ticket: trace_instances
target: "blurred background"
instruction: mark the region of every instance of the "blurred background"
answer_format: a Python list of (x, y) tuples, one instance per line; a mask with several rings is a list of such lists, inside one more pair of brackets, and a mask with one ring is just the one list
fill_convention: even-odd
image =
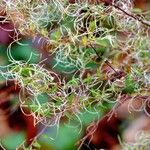
[[(87, 137), (85, 141), (82, 143), (81, 150), (85, 150), (92, 149), (90, 150), (99, 149), (117, 150), (121, 149), (120, 145), (119, 136), (126, 142), (134, 142), (136, 133), (141, 130), (150, 133), (150, 118), (144, 113), (133, 113), (129, 114), (127, 106), (128, 106), (128, 102), (125, 102), (117, 111), (117, 116), (114, 114), (109, 122), (107, 117), (103, 117), (109, 110), (112, 106), (107, 106), (107, 108), (98, 113), (92, 114), (87, 111), (83, 112), (80, 116), (82, 123), (82, 129), (81, 126), (76, 127), (78, 120), (72, 117), (73, 126), (69, 126), (62, 121), (58, 128), (57, 126), (49, 127), (45, 127), (41, 124), (34, 126), (34, 120), (32, 116), (27, 116), (23, 114), (19, 107), (19, 99), (18, 95), (19, 91), (19, 87), (15, 87), (14, 81), (7, 82), (0, 76), (0, 141), (1, 149), (11, 150), (15, 150), (18, 146), (24, 143), (30, 144), (32, 141), (33, 143), (32, 149), (47, 150), (76, 150), (79, 143), (83, 137)], [(33, 63), (37, 63), (46, 58), (48, 59), (44, 63), (47, 67), (51, 68), (51, 63), (55, 63), (51, 55), (49, 57), (47, 50), (42, 47), (42, 41), (38, 43), (38, 37), (34, 41), (28, 37), (20, 35), (21, 39), (20, 44), (14, 42), (11, 46), (12, 50), (11, 50), (13, 58), (17, 60), (23, 60), (27, 61), (33, 52), (30, 62)], [(13, 29), (13, 23), (0, 23), (0, 65), (8, 65), (9, 63), (7, 57), (7, 48), (12, 41), (16, 35)], [(150, 11), (150, 0), (134, 0), (135, 8), (141, 9), (144, 11)], [(62, 67), (62, 65), (58, 65), (55, 71), (63, 72), (65, 68)], [(138, 108), (141, 103), (140, 98), (134, 105)], [(31, 140), (35, 137), (41, 133), (42, 133), (35, 142)], [(92, 127), (96, 127), (95, 131), (91, 134), (89, 134)], [(5, 15), (3, 11), (0, 11), (1, 16)], [(42, 99), (46, 100), (46, 97), (42, 97)], [(94, 121), (91, 125), (90, 123)], [(40, 55), (42, 52), (42, 56)]]

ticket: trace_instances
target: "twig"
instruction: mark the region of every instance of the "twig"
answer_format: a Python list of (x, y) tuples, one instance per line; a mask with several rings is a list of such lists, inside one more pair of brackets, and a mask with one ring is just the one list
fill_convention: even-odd
[(137, 17), (134, 15), (127, 12), (118, 6), (114, 4), (109, 0), (101, 0), (104, 2), (108, 5), (109, 5), (119, 10), (125, 14), (126, 15), (136, 20), (149, 27), (150, 27), (150, 22), (142, 19), (141, 17)]
[[(112, 67), (110, 62), (107, 60), (105, 60), (105, 63), (117, 74), (119, 73)], [(90, 42), (91, 49), (92, 48), (93, 49), (99, 59), (101, 59), (102, 58), (97, 51)]]
[[(127, 12), (118, 6), (111, 2), (113, 1), (110, 0), (89, 0), (90, 3), (94, 4), (98, 4), (102, 2), (119, 10), (125, 14), (126, 15), (138, 21), (144, 25), (148, 27), (150, 27), (150, 21), (143, 20), (141, 17), (136, 17), (136, 16), (132, 14)], [(74, 3), (77, 1), (73, 0), (70, 0), (70, 3)]]

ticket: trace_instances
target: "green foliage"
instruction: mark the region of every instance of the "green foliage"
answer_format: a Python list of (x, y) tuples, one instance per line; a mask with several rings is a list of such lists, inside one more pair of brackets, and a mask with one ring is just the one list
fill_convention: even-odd
[(138, 87), (138, 85), (136, 81), (134, 81), (131, 75), (128, 75), (125, 80), (125, 86), (122, 91), (123, 93), (127, 94), (131, 94), (136, 91), (136, 90)]
[[(34, 125), (41, 123), (46, 126), (60, 126), (59, 135), (51, 144), (59, 150), (64, 150), (77, 149), (76, 143), (78, 139), (83, 133), (83, 128), (103, 115), (103, 113), (111, 109), (122, 96), (132, 96), (136, 97), (140, 94), (143, 96), (148, 93), (149, 78), (148, 73), (150, 55), (149, 54), (150, 40), (149, 33), (149, 22), (146, 21), (144, 15), (142, 16), (141, 11), (131, 7), (132, 3), (128, 1), (125, 3), (121, 0), (114, 4), (109, 4), (100, 3), (96, 5), (86, 1), (80, 1), (73, 4), (66, 0), (31, 1), (22, 0), (15, 0), (11, 2), (6, 2), (0, 7), (5, 8), (6, 16), (6, 21), (13, 21), (15, 28), (17, 44), (11, 44), (5, 52), (0, 46), (0, 57), (2, 61), (0, 72), (1, 77), (8, 81), (15, 80), (15, 84), (20, 87), (19, 99), (22, 110), (28, 109), (28, 115), (34, 116)], [(50, 65), (40, 60), (39, 52), (33, 48), (28, 40), (19, 40), (20, 34), (33, 39), (38, 39), (38, 43), (42, 49), (42, 55), (50, 55), (50, 60), (47, 56), (46, 62), (50, 61)], [(60, 125), (61, 121), (68, 125), (73, 125), (73, 129)], [(41, 147), (38, 142), (34, 142), (33, 146), (40, 149)], [(79, 134), (79, 126), (81, 129)]]
[(17, 133), (12, 133), (6, 136), (2, 139), (1, 138), (1, 143), (3, 146), (4, 147), (9, 150), (15, 149), (21, 145), (19, 144), (22, 144), (24, 142), (25, 138), (25, 133), (23, 132), (17, 132), (19, 133), (15, 132)]

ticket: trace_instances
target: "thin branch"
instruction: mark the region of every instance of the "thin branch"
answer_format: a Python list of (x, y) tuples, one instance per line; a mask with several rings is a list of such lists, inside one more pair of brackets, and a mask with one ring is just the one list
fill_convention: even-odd
[[(96, 4), (102, 3), (102, 2), (119, 10), (125, 14), (126, 15), (138, 21), (144, 25), (148, 27), (150, 27), (150, 21), (144, 20), (140, 17), (138, 17), (132, 14), (127, 12), (118, 6), (111, 2), (113, 1), (109, 0), (89, 0), (89, 3)], [(76, 1), (75, 0), (71, 0), (68, 2), (72, 3), (76, 3)]]
[(145, 26), (150, 27), (150, 22), (142, 19), (141, 17), (137, 17), (134, 15), (127, 12), (118, 6), (114, 4), (109, 0), (101, 0), (104, 2), (108, 5), (109, 5), (119, 10), (125, 14), (126, 15), (138, 21), (144, 25), (147, 25)]
[[(90, 42), (90, 46), (94, 51), (99, 59), (103, 59), (102, 58), (97, 51)], [(110, 62), (107, 60), (105, 60), (105, 63), (117, 74), (119, 73), (112, 67)]]

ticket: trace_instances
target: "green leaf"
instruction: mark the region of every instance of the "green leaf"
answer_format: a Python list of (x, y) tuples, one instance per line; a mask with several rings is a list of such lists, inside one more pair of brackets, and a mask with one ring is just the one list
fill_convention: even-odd
[(93, 31), (97, 28), (96, 27), (95, 21), (91, 21), (93, 22), (90, 22), (89, 26), (89, 30), (92, 32), (95, 32)]
[(138, 14), (142, 13), (142, 10), (138, 8), (133, 8), (132, 13), (134, 13)]
[(1, 44), (0, 45), (0, 65), (7, 65), (8, 64), (7, 51), (7, 47)]
[(140, 57), (145, 58), (146, 58), (150, 59), (150, 52), (148, 51), (141, 51), (140, 53)]
[(125, 86), (122, 91), (122, 92), (128, 94), (126, 93), (131, 94), (134, 92), (135, 92), (136, 88), (137, 90), (137, 85), (135, 81), (134, 81), (130, 75), (129, 74), (125, 81)]
[(68, 98), (69, 103), (71, 106), (73, 99), (74, 101), (75, 95), (75, 94), (73, 93), (69, 95)]
[(26, 77), (28, 77), (35, 72), (34, 71), (33, 69), (35, 68), (30, 67), (24, 67), (26, 68), (22, 68), (21, 72), (21, 76)]
[(110, 43), (108, 39), (97, 38), (96, 41), (97, 44), (104, 47), (109, 47), (110, 45)]
[(111, 29), (115, 27), (116, 25), (115, 19), (114, 16), (110, 15), (108, 17), (104, 18), (103, 17), (102, 23), (103, 21), (103, 26), (108, 29)]
[(92, 61), (88, 63), (87, 62), (86, 67), (88, 69), (94, 69), (98, 66), (97, 65), (94, 61)]
[[(23, 40), (19, 42), (22, 44), (13, 44), (11, 49), (11, 53), (12, 57), (16, 60), (23, 60), (28, 61), (30, 59), (29, 63), (38, 63), (40, 59), (40, 56), (37, 50), (32, 47), (30, 41), (28, 40)], [(31, 59), (30, 57), (31, 55)]]
[(37, 141), (33, 143), (33, 146), (36, 148), (41, 148), (41, 146)]
[(8, 150), (15, 150), (17, 146), (18, 147), (25, 139), (25, 133), (23, 132), (15, 132), (13, 133), (12, 133), (6, 136), (2, 139), (1, 140), (3, 146)]
[(61, 38), (61, 34), (60, 30), (55, 30), (57, 31), (52, 32), (50, 37), (51, 37), (52, 40), (56, 40), (57, 41)]
[(61, 23), (61, 25), (63, 25), (68, 28), (72, 30), (74, 29), (74, 22), (75, 18), (71, 16), (69, 16), (65, 14), (63, 17), (63, 19)]

